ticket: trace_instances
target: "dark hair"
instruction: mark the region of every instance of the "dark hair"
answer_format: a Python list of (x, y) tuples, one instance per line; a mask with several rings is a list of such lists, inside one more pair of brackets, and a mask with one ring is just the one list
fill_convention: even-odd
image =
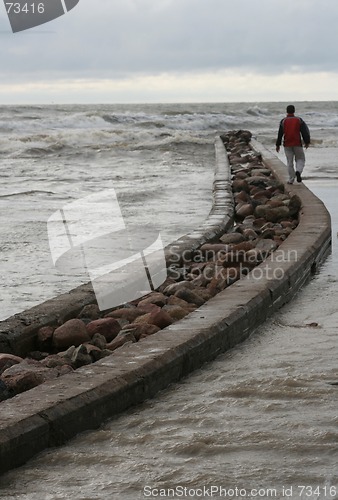
[(295, 112), (295, 106), (293, 105), (288, 105), (286, 109), (287, 113), (292, 114)]

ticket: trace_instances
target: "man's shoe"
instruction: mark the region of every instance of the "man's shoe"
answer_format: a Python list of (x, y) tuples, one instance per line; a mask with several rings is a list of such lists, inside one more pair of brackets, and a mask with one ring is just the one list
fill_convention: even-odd
[(296, 175), (297, 181), (298, 183), (302, 182), (302, 180), (301, 173), (298, 171), (296, 171)]

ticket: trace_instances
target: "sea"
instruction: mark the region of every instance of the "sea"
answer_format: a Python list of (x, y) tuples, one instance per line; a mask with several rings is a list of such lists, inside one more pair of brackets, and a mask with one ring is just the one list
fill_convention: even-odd
[[(337, 237), (338, 221), (338, 102), (295, 102), (296, 113), (306, 121), (312, 134), (311, 147), (307, 150), (303, 182), (324, 202), (331, 214), (333, 246), (331, 254), (308, 285), (287, 305), (243, 343), (147, 402), (104, 424), (99, 430), (82, 434), (63, 447), (47, 450), (19, 469), (13, 470), (0, 478), (0, 499), (41, 500), (129, 500), (149, 498), (261, 498), (338, 500), (338, 360), (337, 351), (338, 313), (337, 309), (338, 271)], [(273, 151), (279, 122), (285, 115), (286, 102), (256, 103), (0, 106), (0, 321), (88, 281), (86, 274), (63, 272), (53, 266), (46, 225), (53, 213), (82, 198), (114, 188), (124, 219), (140, 226), (153, 225), (160, 231), (164, 245), (196, 228), (208, 215), (212, 200), (211, 192), (215, 162), (214, 140), (217, 135), (230, 130), (247, 129), (264, 145)], [(282, 150), (277, 156), (284, 161)]]

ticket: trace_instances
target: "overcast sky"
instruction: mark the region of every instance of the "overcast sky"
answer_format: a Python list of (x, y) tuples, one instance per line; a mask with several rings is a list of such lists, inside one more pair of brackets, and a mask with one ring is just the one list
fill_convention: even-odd
[(226, 102), (241, 101), (338, 100), (338, 0), (220, 0), (79, 0), (78, 5), (65, 15), (39, 27), (13, 34), (2, 1), (0, 5), (0, 46), (1, 60), (0, 103), (133, 102)]

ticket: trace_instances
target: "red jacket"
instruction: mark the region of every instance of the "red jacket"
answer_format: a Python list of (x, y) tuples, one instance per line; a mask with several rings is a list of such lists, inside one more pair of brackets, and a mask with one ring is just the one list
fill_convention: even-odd
[(283, 135), (284, 139), (283, 146), (288, 147), (302, 146), (302, 138), (306, 145), (310, 143), (310, 133), (308, 128), (306, 124), (302, 118), (297, 117), (293, 114), (288, 114), (280, 123), (276, 145), (277, 146), (281, 146)]

